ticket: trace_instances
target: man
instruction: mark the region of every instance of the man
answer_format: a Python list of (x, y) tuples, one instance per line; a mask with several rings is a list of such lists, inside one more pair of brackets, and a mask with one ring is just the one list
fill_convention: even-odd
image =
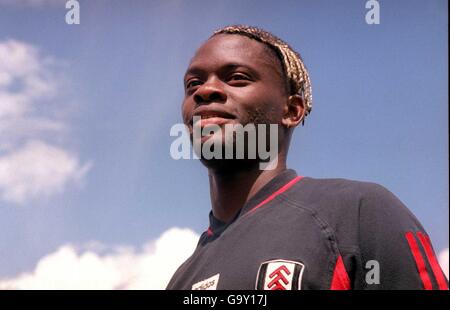
[[(217, 31), (200, 47), (191, 61), (184, 78), (185, 96), (182, 108), (183, 119), (191, 134), (192, 143), (200, 143), (200, 158), (208, 170), (212, 206), (209, 229), (202, 234), (195, 252), (176, 272), (168, 285), (167, 289), (259, 289), (263, 290), (308, 289), (448, 289), (448, 283), (438, 264), (429, 239), (420, 223), (391, 192), (377, 184), (339, 179), (317, 179), (299, 176), (286, 167), (286, 160), (293, 129), (302, 122), (312, 109), (311, 87), (308, 73), (299, 55), (282, 40), (259, 28), (243, 26), (229, 26)], [(227, 137), (218, 130), (230, 125), (245, 125), (250, 124), (277, 124), (277, 135), (266, 135), (271, 140), (276, 139), (277, 155), (270, 169), (261, 169), (262, 156), (240, 159), (206, 158), (201, 147), (213, 140), (215, 150), (229, 146), (238, 147), (237, 134)], [(217, 126), (209, 133), (195, 138), (196, 125), (202, 129)], [(245, 143), (245, 155), (249, 153), (249, 137)]]

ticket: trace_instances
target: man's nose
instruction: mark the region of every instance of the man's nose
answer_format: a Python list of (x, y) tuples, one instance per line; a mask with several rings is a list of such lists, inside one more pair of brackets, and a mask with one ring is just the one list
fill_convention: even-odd
[(221, 103), (225, 103), (227, 98), (226, 94), (223, 89), (221, 82), (218, 78), (213, 77), (209, 79), (203, 84), (198, 88), (194, 96), (194, 101), (199, 105), (204, 104), (208, 104), (214, 102)]

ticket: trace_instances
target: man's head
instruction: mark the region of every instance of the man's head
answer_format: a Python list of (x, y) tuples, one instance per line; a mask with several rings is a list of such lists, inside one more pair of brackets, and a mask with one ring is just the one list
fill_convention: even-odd
[(215, 31), (213, 35), (222, 34), (237, 34), (249, 37), (264, 44), (269, 54), (272, 52), (272, 55), (275, 56), (281, 66), (281, 68), (285, 77), (285, 82), (289, 95), (300, 95), (303, 99), (305, 107), (305, 117), (309, 114), (312, 108), (312, 90), (309, 75), (307, 70), (300, 55), (285, 42), (271, 33), (259, 28), (240, 25), (228, 26)]
[(230, 26), (218, 30), (199, 48), (191, 61), (184, 78), (185, 94), (182, 110), (184, 122), (192, 129), (192, 121), (194, 116), (199, 116), (210, 119), (201, 121), (202, 126), (212, 123), (219, 125), (230, 124), (277, 124), (280, 128), (278, 136), (279, 149), (286, 152), (292, 131), (305, 117), (310, 112), (312, 103), (311, 88), (308, 73), (299, 55), (285, 43), (271, 34), (258, 28), (243, 26)]

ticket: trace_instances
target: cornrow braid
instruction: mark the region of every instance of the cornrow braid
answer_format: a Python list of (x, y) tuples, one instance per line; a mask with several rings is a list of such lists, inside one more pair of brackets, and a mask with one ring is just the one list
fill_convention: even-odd
[(312, 90), (309, 75), (300, 55), (296, 52), (286, 43), (274, 35), (266, 31), (256, 27), (241, 25), (232, 25), (216, 30), (212, 36), (219, 34), (237, 34), (246, 36), (266, 44), (270, 48), (275, 51), (282, 64), (284, 72), (287, 78), (288, 86), (290, 95), (298, 94), (303, 98), (305, 106), (305, 117), (311, 112), (312, 106)]

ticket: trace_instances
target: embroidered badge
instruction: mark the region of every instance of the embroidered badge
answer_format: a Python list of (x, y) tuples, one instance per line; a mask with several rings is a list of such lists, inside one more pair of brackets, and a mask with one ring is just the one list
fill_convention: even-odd
[(302, 278), (305, 267), (303, 263), (280, 259), (276, 259), (264, 262), (260, 265), (257, 276), (256, 285), (256, 290), (300, 290), (301, 286)]

